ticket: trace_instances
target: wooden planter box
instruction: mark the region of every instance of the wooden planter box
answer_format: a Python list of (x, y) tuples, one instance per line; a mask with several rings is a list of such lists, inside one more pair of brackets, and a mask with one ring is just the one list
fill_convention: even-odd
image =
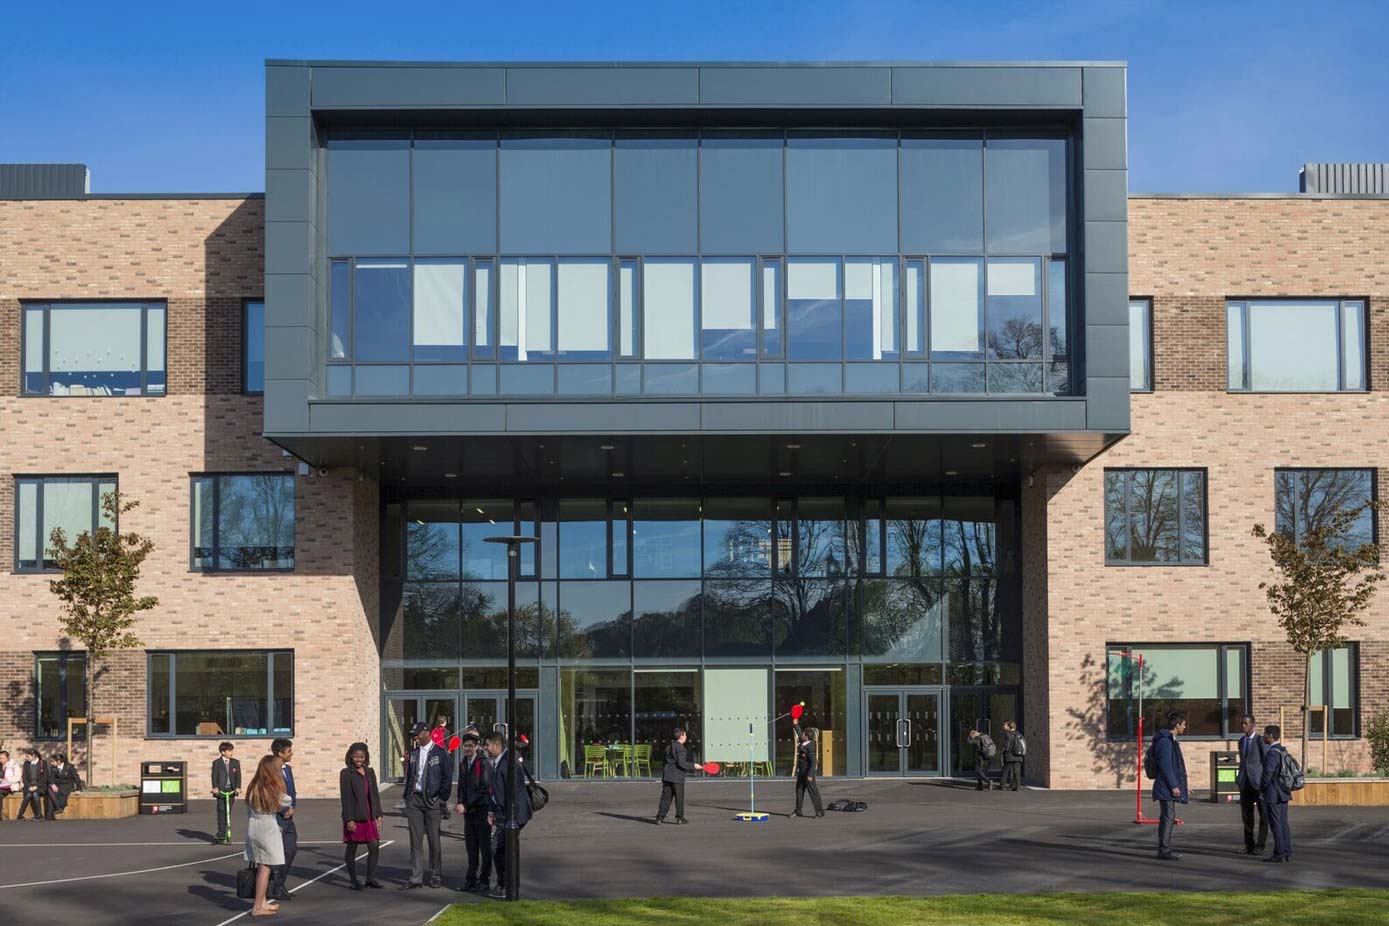
[[(114, 819), (137, 816), (138, 810), (138, 790), (95, 792), (77, 792), (70, 795), (66, 809), (60, 819)], [(4, 798), (3, 815), (6, 820), (14, 820), (22, 799), (18, 794)]]
[(1293, 794), (1293, 804), (1312, 806), (1389, 806), (1389, 778), (1330, 778), (1326, 779), (1308, 779), (1304, 789)]

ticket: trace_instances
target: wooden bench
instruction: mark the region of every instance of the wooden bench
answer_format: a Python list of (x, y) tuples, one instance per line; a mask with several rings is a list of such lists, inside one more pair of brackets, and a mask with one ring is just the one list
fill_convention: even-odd
[[(61, 819), (117, 819), (138, 815), (138, 791), (133, 790), (105, 792), (75, 792), (69, 796), (67, 807)], [(0, 805), (0, 811), (5, 821), (15, 821), (23, 797), (19, 794), (13, 794), (6, 797)]]

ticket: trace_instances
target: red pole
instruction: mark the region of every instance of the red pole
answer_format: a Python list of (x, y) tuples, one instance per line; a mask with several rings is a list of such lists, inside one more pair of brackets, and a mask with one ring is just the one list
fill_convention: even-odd
[(1143, 718), (1141, 714), (1138, 719), (1137, 738), (1136, 779), (1136, 806), (1135, 823), (1142, 823), (1144, 819), (1142, 805), (1143, 775)]

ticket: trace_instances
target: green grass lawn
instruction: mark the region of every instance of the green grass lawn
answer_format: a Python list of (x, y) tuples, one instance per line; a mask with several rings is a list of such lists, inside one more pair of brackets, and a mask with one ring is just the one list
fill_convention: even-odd
[(1347, 889), (1320, 891), (1282, 891), (1258, 893), (1129, 893), (1001, 895), (994, 894), (923, 897), (748, 898), (744, 899), (665, 898), (560, 902), (523, 901), (513, 905), (498, 901), (453, 906), (432, 922), (440, 926), (609, 926), (768, 926), (772, 924), (882, 926), (1116, 926), (1135, 922), (1147, 926), (1248, 926), (1251, 910), (1263, 911), (1260, 918), (1284, 926), (1367, 926), (1389, 923), (1389, 891)]

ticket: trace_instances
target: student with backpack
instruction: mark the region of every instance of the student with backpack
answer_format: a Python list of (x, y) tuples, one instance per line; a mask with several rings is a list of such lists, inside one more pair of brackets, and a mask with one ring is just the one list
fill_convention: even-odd
[(992, 790), (992, 783), (988, 776), (988, 766), (997, 753), (997, 746), (990, 736), (976, 729), (971, 729), (968, 733), (968, 742), (974, 747), (974, 767), (976, 779), (976, 790)]
[(1305, 783), (1303, 772), (1298, 763), (1280, 743), (1281, 729), (1279, 725), (1267, 725), (1264, 732), (1265, 752), (1260, 786), (1262, 802), (1274, 843), (1273, 854), (1263, 861), (1275, 863), (1291, 862), (1291, 832), (1288, 820), (1288, 806), (1293, 791), (1301, 789)]
[(1154, 779), (1151, 798), (1160, 803), (1157, 858), (1164, 861), (1175, 861), (1182, 857), (1171, 849), (1171, 838), (1176, 816), (1176, 804), (1189, 802), (1189, 792), (1186, 768), (1178, 739), (1185, 732), (1187, 721), (1185, 714), (1174, 710), (1167, 715), (1167, 729), (1161, 730), (1155, 735), (1144, 760), (1145, 774)]
[(1027, 747), (1025, 739), (1017, 730), (1016, 722), (1007, 720), (1004, 724), (1003, 762), (1003, 772), (1000, 789), (1006, 788), (1014, 792), (1018, 791), (1021, 783), (1023, 765)]

